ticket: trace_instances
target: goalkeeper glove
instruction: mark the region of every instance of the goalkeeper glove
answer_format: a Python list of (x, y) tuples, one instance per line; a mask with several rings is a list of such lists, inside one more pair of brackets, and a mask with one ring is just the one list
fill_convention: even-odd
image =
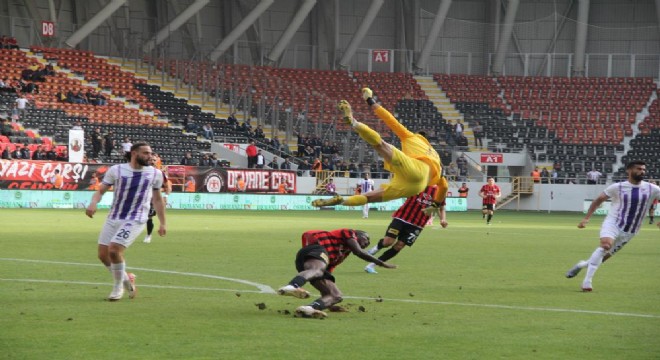
[(372, 97), (373, 97), (373, 91), (370, 89), (366, 87), (361, 90), (362, 92), (363, 99), (366, 100), (367, 104), (371, 106), (371, 105), (375, 104), (375, 102)]

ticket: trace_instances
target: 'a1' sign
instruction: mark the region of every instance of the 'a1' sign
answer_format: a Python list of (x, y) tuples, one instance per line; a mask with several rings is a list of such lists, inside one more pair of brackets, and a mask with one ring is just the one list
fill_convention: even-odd
[(503, 163), (503, 154), (497, 153), (482, 153), (481, 156), (481, 163)]
[(373, 50), (373, 61), (376, 62), (388, 63), (389, 61), (389, 50)]

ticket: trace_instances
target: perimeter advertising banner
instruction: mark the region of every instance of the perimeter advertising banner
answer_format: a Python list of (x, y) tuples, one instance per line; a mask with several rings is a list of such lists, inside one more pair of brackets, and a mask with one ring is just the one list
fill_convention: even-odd
[[(606, 201), (601, 204), (601, 205), (594, 213), (594, 215), (607, 215), (609, 211), (611, 206), (611, 202), (610, 201)], [(583, 202), (583, 213), (587, 213), (590, 206), (593, 200), (591, 199), (585, 199)], [(660, 216), (660, 206), (659, 206), (655, 208), (654, 216)]]
[(48, 190), (53, 188), (51, 181), (56, 169), (63, 176), (64, 182), (62, 190), (72, 191), (77, 190), (86, 190), (90, 187), (90, 182), (98, 176), (101, 180), (110, 165), (98, 164), (91, 164), (60, 162), (22, 160), (0, 160), (0, 189)]
[[(237, 181), (239, 176), (246, 182), (246, 192), (255, 193), (277, 193), (280, 183), (287, 182), (289, 188), (296, 192), (296, 175), (294, 171), (286, 170), (244, 169), (237, 169), (185, 166), (168, 166), (166, 171), (173, 184), (173, 192), (182, 192), (187, 188), (186, 184), (191, 181), (193, 192), (207, 192), (211, 193), (228, 192), (235, 192), (237, 188)], [(0, 160), (0, 189), (46, 190), (53, 189), (52, 178), (57, 169), (64, 178), (63, 191), (88, 190), (104, 177), (111, 164), (91, 164), (66, 162), (35, 161), (29, 160)]]
[[(286, 182), (289, 188), (295, 193), (297, 188), (295, 171), (287, 170), (249, 169), (217, 168), (175, 165), (167, 167), (167, 174), (173, 185), (173, 192), (207, 192), (211, 193), (226, 192), (237, 192), (239, 177), (246, 183), (246, 193), (277, 193), (280, 183)], [(188, 191), (194, 188), (194, 191)]]
[[(313, 195), (248, 194), (242, 193), (172, 193), (168, 198), (167, 209), (225, 210), (319, 210), (309, 204), (319, 196)], [(89, 205), (93, 192), (89, 191), (43, 191), (21, 190), (1, 190), (0, 195), (0, 208), (59, 208), (80, 209), (82, 217), (83, 210)], [(465, 198), (447, 198), (447, 211), (467, 211), (467, 202)], [(397, 199), (389, 202), (374, 204), (373, 208), (382, 211), (393, 212), (403, 203), (403, 199)], [(106, 192), (98, 206), (99, 210), (109, 208), (113, 200), (113, 192)], [(334, 210), (343, 211), (362, 211), (362, 206), (351, 207), (338, 206)]]

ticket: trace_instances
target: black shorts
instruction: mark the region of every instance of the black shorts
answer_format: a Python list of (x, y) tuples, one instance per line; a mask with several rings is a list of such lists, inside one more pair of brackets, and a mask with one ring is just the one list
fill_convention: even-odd
[[(295, 261), (296, 269), (299, 273), (305, 270), (304, 263), (308, 258), (312, 258), (317, 259), (323, 261), (326, 265), (326, 269), (328, 264), (329, 259), (328, 254), (325, 248), (318, 244), (311, 244), (300, 249), (297, 254)], [(335, 282), (335, 278), (331, 273), (326, 270), (321, 278)]]
[(421, 233), (422, 229), (418, 227), (405, 222), (399, 219), (393, 219), (388, 228), (385, 236), (393, 238), (403, 242), (408, 246), (412, 246), (415, 242), (417, 238)]
[(494, 209), (494, 204), (484, 204), (482, 208), (482, 210), (488, 210), (493, 211)]

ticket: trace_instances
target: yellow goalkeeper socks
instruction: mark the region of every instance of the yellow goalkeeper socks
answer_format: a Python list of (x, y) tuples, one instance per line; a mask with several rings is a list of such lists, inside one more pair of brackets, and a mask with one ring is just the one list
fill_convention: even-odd
[(369, 145), (376, 146), (381, 144), (382, 140), (380, 135), (375, 131), (370, 128), (366, 125), (362, 123), (357, 123), (354, 128), (361, 138), (366, 141)]
[(366, 204), (368, 201), (367, 197), (363, 195), (355, 195), (344, 199), (344, 201), (341, 205), (350, 206), (358, 206)]

